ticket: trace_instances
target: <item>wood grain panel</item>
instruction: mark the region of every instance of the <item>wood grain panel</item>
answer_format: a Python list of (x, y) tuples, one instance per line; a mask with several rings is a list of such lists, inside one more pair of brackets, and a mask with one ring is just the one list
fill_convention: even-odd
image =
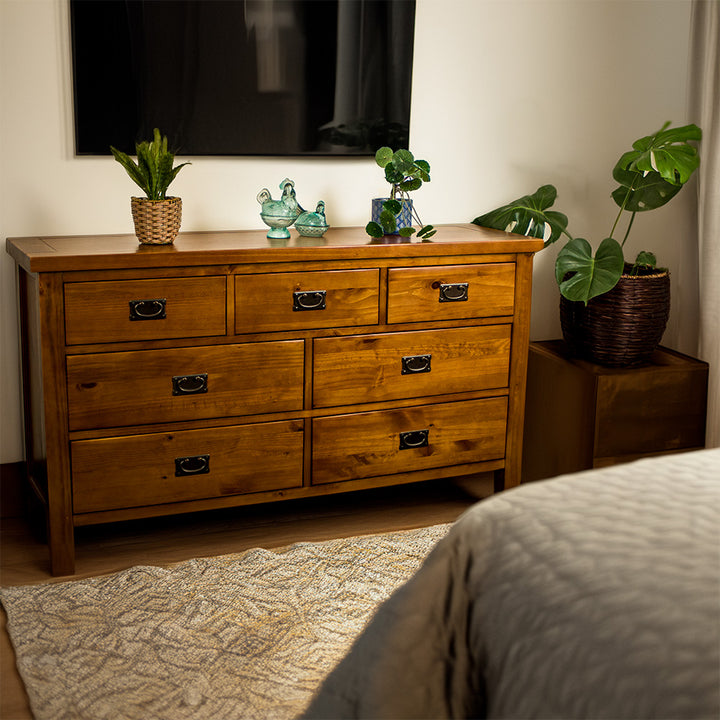
[[(297, 420), (211, 429), (152, 434), (72, 442), (71, 446), (74, 495), (74, 511), (78, 513), (165, 503), (302, 486), (303, 454), (303, 421)], [(175, 477), (175, 459), (179, 458), (209, 454), (209, 473), (186, 477)]]
[[(241, 275), (235, 277), (236, 314), (235, 333), (245, 333), (374, 324), (378, 324), (378, 303), (379, 269), (363, 269), (362, 270), (328, 271)], [(325, 308), (314, 310), (294, 310), (293, 298), (294, 292), (326, 291)]]
[[(507, 397), (420, 406), (410, 408), (316, 418), (312, 421), (313, 439), (313, 456), (312, 479), (313, 485), (374, 476), (477, 462), (504, 457), (507, 413)], [(428, 446), (419, 448), (400, 449), (400, 433), (428, 429)]]
[[(510, 325), (466, 328), (314, 339), (314, 367), (313, 402), (315, 407), (325, 407), (463, 392), (507, 387), (510, 359)], [(403, 357), (426, 356), (429, 372), (403, 372)]]
[[(66, 341), (68, 345), (173, 338), (226, 335), (226, 279), (222, 276), (209, 277), (82, 282), (65, 284), (65, 317)], [(165, 318), (131, 321), (129, 303), (136, 300), (151, 300), (166, 299)]]
[[(515, 265), (511, 263), (487, 263), (489, 264), (422, 267), (416, 268), (391, 268), (388, 272), (388, 323), (396, 323), (513, 315), (514, 306), (515, 282)], [(441, 284), (468, 283), (467, 301), (440, 302)]]
[[(69, 420), (71, 430), (258, 414), (269, 412), (294, 411), (302, 409), (303, 393), (304, 341), (296, 340), (258, 343), (69, 356), (67, 360)], [(207, 374), (206, 393), (173, 395), (173, 377)]]

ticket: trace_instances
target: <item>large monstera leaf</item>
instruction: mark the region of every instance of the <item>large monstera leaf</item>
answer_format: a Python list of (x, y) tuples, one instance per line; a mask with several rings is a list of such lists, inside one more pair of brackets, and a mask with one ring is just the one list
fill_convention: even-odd
[(550, 235), (545, 242), (546, 246), (556, 241), (563, 233), (571, 237), (566, 230), (568, 223), (567, 216), (557, 211), (548, 210), (556, 200), (558, 190), (550, 184), (539, 187), (534, 194), (523, 196), (503, 206), (476, 218), (472, 222), (477, 225), (520, 234), (530, 237), (543, 238), (546, 233), (546, 229), (550, 228)]
[(624, 267), (624, 256), (620, 244), (612, 238), (607, 238), (600, 244), (594, 258), (590, 243), (582, 238), (575, 238), (567, 243), (556, 258), (556, 278), (561, 294), (569, 300), (587, 303), (592, 298), (605, 293), (614, 288), (622, 274)]
[(612, 194), (613, 199), (618, 206), (630, 212), (640, 212), (658, 208), (667, 203), (682, 189), (682, 185), (670, 184), (656, 170), (645, 174), (635, 171), (625, 170), (616, 165), (613, 171), (613, 177), (620, 185)]
[(662, 206), (675, 196), (697, 168), (700, 161), (696, 147), (689, 143), (701, 140), (702, 134), (700, 128), (693, 124), (671, 129), (668, 122), (659, 131), (652, 135), (644, 137), (633, 143), (633, 150), (623, 154), (613, 170), (613, 177), (621, 185), (612, 194), (614, 201), (623, 209), (633, 212), (651, 210)]

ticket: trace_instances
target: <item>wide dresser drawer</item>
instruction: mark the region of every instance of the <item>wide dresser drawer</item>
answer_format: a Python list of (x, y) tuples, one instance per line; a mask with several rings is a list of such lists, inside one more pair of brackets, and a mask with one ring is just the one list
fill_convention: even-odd
[(361, 269), (356, 270), (322, 271), (236, 275), (235, 280), (235, 297), (236, 333), (269, 332), (360, 325), (377, 324), (379, 315), (379, 269)]
[(71, 444), (73, 483), (73, 508), (75, 513), (81, 513), (218, 497), (237, 494), (277, 490), (302, 486), (303, 452), (303, 420), (282, 421), (228, 427), (76, 441)]
[(455, 393), (507, 387), (509, 374), (511, 325), (504, 325), (368, 335), (334, 338), (314, 339), (313, 403), (315, 408)]
[(414, 268), (391, 268), (388, 272), (388, 323), (398, 323), (503, 316), (512, 316), (514, 309), (515, 281), (515, 265), (511, 263), (490, 263), (486, 264), (420, 267)]
[(301, 410), (303, 401), (304, 341), (295, 340), (271, 342), (80, 355), (70, 355), (67, 359), (69, 430), (123, 426)]
[(506, 396), (487, 399), (419, 406), (394, 410), (359, 413), (313, 419), (313, 450), (312, 485), (405, 472), (473, 463), (504, 457), (508, 402)]
[(221, 276), (78, 282), (65, 283), (64, 290), (66, 342), (69, 345), (226, 335), (226, 278)]

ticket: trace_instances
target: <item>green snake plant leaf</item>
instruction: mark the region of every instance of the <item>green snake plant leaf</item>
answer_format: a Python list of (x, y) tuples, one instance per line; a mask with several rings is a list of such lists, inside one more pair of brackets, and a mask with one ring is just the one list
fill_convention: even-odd
[(116, 160), (124, 167), (130, 177), (145, 193), (149, 200), (165, 200), (167, 188), (174, 179), (181, 168), (191, 163), (183, 163), (173, 168), (174, 154), (169, 151), (167, 137), (162, 136), (158, 128), (155, 128), (153, 142), (142, 141), (136, 144), (137, 163), (124, 153), (112, 147), (111, 151)]
[(568, 222), (567, 216), (557, 211), (548, 210), (556, 200), (558, 190), (552, 185), (543, 185), (530, 195), (526, 195), (505, 205), (474, 219), (473, 223), (482, 226), (516, 233), (537, 238), (544, 238), (547, 228), (551, 229), (549, 236), (545, 242), (545, 246), (557, 241), (562, 234), (572, 238), (566, 229)]
[(683, 186), (698, 167), (700, 161), (697, 149), (691, 142), (701, 140), (702, 133), (699, 127), (693, 124), (675, 128), (669, 128), (669, 121), (658, 131), (652, 135), (641, 138), (633, 144), (633, 150), (623, 154), (616, 166), (623, 170), (638, 171), (642, 173), (657, 172), (670, 184)]
[(589, 242), (582, 238), (575, 238), (567, 243), (556, 258), (556, 278), (562, 295), (569, 300), (587, 303), (591, 298), (606, 293), (616, 285), (622, 274), (624, 267), (624, 259), (621, 245), (612, 238), (607, 238), (600, 244), (594, 258)]
[(139, 186), (141, 190), (147, 194), (148, 178), (143, 173), (141, 169), (133, 160), (133, 159), (123, 152), (111, 146), (110, 149), (114, 157), (123, 167), (126, 171), (129, 177)]

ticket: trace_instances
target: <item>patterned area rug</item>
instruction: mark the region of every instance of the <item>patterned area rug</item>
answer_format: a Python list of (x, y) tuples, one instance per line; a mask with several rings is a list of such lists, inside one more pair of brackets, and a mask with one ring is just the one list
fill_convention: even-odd
[(148, 720), (152, 718), (172, 720), (273, 719), (293, 718), (305, 708), (318, 684), (346, 652), (377, 606), (417, 569), (433, 545), (448, 531), (450, 524), (421, 529), (313, 543), (300, 543), (280, 551), (255, 549), (239, 554), (188, 561), (168, 568), (138, 566), (116, 574), (71, 582), (1, 588), (0, 597), (8, 615), (8, 628), (35, 717), (39, 719)]

